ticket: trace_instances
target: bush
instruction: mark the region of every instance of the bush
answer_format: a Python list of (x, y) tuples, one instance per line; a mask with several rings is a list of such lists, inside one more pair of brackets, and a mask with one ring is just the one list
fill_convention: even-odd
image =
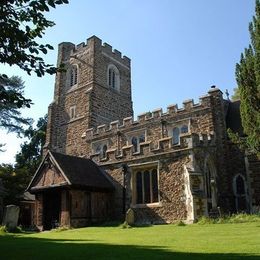
[(237, 223), (254, 222), (260, 222), (260, 214), (248, 214), (242, 213), (240, 214), (236, 214), (232, 215), (229, 219), (229, 222), (227, 223)]
[(224, 216), (220, 218), (213, 219), (213, 218), (206, 217), (204, 216), (199, 219), (197, 223), (198, 224), (202, 225), (207, 224), (218, 224), (233, 223), (237, 223), (256, 222), (260, 222), (260, 214), (249, 214), (241, 213), (239, 214), (234, 214), (230, 216)]
[(182, 221), (180, 221), (176, 223), (176, 226), (186, 226), (186, 224)]
[(215, 223), (215, 219), (210, 218), (205, 216), (202, 217), (198, 219), (197, 224), (201, 225), (208, 224), (214, 224)]

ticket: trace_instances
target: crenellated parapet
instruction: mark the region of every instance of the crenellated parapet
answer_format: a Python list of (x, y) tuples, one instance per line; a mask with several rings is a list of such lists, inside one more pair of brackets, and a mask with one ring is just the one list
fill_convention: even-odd
[(101, 40), (100, 45), (100, 46), (102, 50), (102, 52), (118, 60), (124, 64), (125, 65), (129, 67), (130, 65), (130, 58), (126, 57), (128, 56), (123, 56), (121, 52), (116, 49), (112, 49), (114, 48), (110, 45), (106, 43), (103, 43), (103, 45)]
[(113, 47), (107, 43), (102, 43), (102, 40), (95, 36), (91, 36), (93, 37), (88, 38), (86, 42), (87, 43), (83, 42), (75, 45), (75, 44), (68, 42), (64, 42), (59, 45), (59, 49), (62, 53), (63, 51), (63, 55), (67, 60), (70, 56), (74, 56), (79, 53), (91, 48), (100, 49), (101, 52), (105, 55), (107, 55), (112, 58), (115, 59), (123, 64), (128, 67), (130, 67), (130, 65), (131, 59), (126, 56), (122, 55), (122, 53), (116, 49), (113, 49)]
[(180, 152), (187, 151), (197, 148), (210, 147), (215, 147), (215, 138), (214, 134), (208, 135), (204, 134), (200, 135), (193, 133), (189, 134), (182, 134), (180, 137), (180, 142), (176, 145), (172, 144), (172, 137), (161, 138), (156, 141), (157, 144), (155, 145), (150, 141), (140, 143), (139, 151), (135, 151), (133, 144), (127, 144), (119, 149), (115, 148), (108, 149), (102, 156), (98, 153), (91, 153), (90, 158), (98, 162), (118, 161), (119, 160), (132, 159), (140, 157), (144, 157), (156, 155), (164, 153), (176, 153)]
[(98, 136), (102, 136), (112, 134), (121, 131), (126, 132), (143, 125), (153, 122), (160, 122), (174, 119), (176, 117), (188, 118), (192, 118), (194, 113), (195, 114), (206, 109), (211, 109), (211, 94), (200, 97), (200, 103), (194, 103), (193, 99), (187, 100), (183, 102), (183, 107), (178, 108), (177, 104), (168, 106), (166, 111), (164, 112), (162, 108), (155, 109), (151, 112), (146, 112), (138, 115), (136, 121), (132, 116), (124, 118), (121, 123), (119, 120), (110, 123), (106, 125), (105, 124), (101, 125), (96, 128), (87, 129), (85, 133), (81, 136), (87, 140), (90, 140), (94, 138), (98, 138)]

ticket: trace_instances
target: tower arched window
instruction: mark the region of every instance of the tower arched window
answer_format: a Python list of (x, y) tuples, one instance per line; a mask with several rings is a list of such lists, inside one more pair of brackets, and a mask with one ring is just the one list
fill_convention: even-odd
[(78, 82), (78, 69), (76, 65), (73, 65), (70, 70), (69, 81), (69, 83), (70, 87), (76, 85)]
[(109, 87), (118, 91), (120, 90), (120, 76), (119, 71), (115, 65), (111, 64), (108, 66), (107, 77), (107, 83)]

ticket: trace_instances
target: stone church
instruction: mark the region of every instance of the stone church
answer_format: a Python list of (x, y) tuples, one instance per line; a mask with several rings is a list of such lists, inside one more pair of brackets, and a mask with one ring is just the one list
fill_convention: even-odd
[(173, 104), (164, 111), (159, 109), (139, 115), (134, 121), (131, 93), (131, 68), (130, 59), (93, 35), (84, 43), (77, 45), (65, 41), (59, 45), (57, 66), (64, 64), (67, 71), (57, 73), (55, 82), (54, 101), (49, 105), (47, 135), (43, 160), (27, 189), (36, 196), (36, 205), (34, 215), (34, 223), (41, 230), (51, 229), (56, 226), (80, 227), (111, 220), (123, 221), (130, 211), (135, 224), (173, 223), (180, 220), (191, 223), (202, 216), (215, 216), (223, 213), (242, 212), (252, 212), (260, 209), (260, 187), (259, 162), (245, 155), (227, 137), (227, 127), (242, 134), (239, 112), (239, 103), (223, 99), (222, 91), (213, 86), (206, 95), (202, 96), (198, 104), (194, 104), (193, 100), (184, 101), (182, 109)]

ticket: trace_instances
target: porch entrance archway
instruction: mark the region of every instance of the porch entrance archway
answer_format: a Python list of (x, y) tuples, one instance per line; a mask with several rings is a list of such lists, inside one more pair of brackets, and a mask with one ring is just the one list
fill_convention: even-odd
[(58, 227), (60, 222), (61, 204), (61, 192), (56, 190), (54, 191), (48, 191), (44, 192), (43, 197), (43, 229), (46, 230), (50, 230), (50, 229)]

